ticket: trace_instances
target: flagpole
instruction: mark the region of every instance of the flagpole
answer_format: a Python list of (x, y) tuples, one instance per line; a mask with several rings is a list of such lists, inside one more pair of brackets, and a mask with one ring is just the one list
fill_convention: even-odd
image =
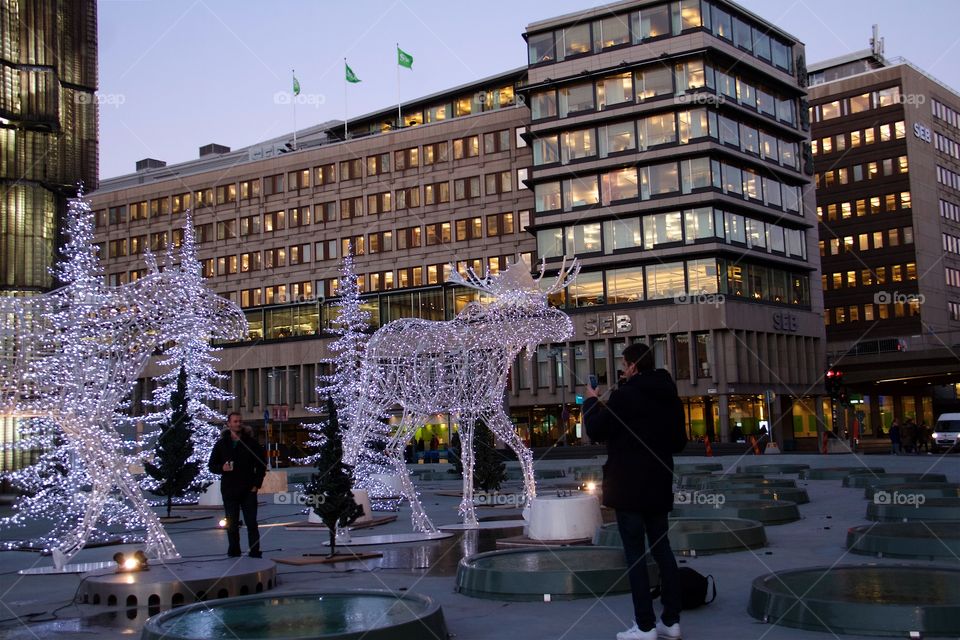
[(400, 97), (400, 78), (399, 51), (399, 43), (396, 43), (396, 47), (397, 51), (396, 53), (398, 57), (396, 67), (397, 92), (398, 102), (398, 129), (402, 128), (401, 100)]
[[(295, 92), (292, 98), (293, 112), (293, 150), (297, 150), (297, 135), (296, 112), (296, 101), (298, 96)], [(295, 75), (295, 71), (296, 70), (292, 69), (292, 76), (295, 82), (296, 80)]]
[(348, 82), (346, 76), (347, 61), (345, 57), (344, 58), (344, 94), (344, 140), (346, 140), (348, 136), (347, 95), (347, 88)]

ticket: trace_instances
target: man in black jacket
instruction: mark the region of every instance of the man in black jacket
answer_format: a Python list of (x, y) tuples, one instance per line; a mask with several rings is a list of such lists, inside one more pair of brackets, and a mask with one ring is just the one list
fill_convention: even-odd
[(240, 413), (233, 412), (228, 415), (227, 428), (214, 446), (208, 465), (211, 472), (221, 476), (221, 491), (227, 523), (228, 556), (238, 558), (241, 554), (239, 536), (239, 525), (241, 509), (248, 531), (249, 557), (261, 558), (260, 542), (257, 519), (258, 490), (262, 485), (266, 472), (266, 455), (264, 449), (254, 437), (250, 428), (243, 426)]
[[(598, 389), (587, 388), (583, 411), (587, 433), (592, 440), (607, 443), (608, 459), (603, 469), (603, 503), (616, 511), (618, 526), (624, 546), (634, 606), (635, 624), (631, 629), (617, 634), (618, 640), (651, 640), (681, 637), (679, 622), (681, 602), (677, 565), (668, 540), (668, 515), (673, 505), (673, 453), (682, 448), (684, 413), (675, 385), (667, 370), (655, 369), (653, 353), (646, 345), (635, 343), (625, 347), (621, 364), (624, 382), (610, 396), (606, 403), (600, 402)], [(661, 620), (657, 621), (653, 609), (645, 556), (645, 534), (660, 572), (662, 613)]]

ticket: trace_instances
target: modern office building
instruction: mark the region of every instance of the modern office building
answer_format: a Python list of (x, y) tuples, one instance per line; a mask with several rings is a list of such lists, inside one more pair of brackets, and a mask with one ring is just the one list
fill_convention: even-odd
[[(97, 83), (97, 6), (94, 0), (59, 1), (25, 0), (0, 0), (0, 195), (0, 296), (32, 295), (55, 286), (50, 271), (57, 257), (59, 223), (67, 208), (67, 199), (76, 195), (77, 185), (81, 180), (89, 191), (95, 188), (98, 174)], [(11, 442), (17, 438), (16, 420), (0, 416), (0, 441)], [(7, 450), (0, 460), (0, 469), (19, 468), (24, 452)]]
[(957, 408), (957, 346), (960, 334), (960, 95), (904, 60), (885, 60), (881, 42), (875, 33), (871, 49), (810, 66), (810, 114), (815, 162), (828, 360), (842, 372), (853, 404), (847, 412), (848, 424), (854, 413), (863, 412), (863, 438), (883, 438), (893, 419), (911, 418), (931, 424), (940, 412)]
[[(755, 433), (766, 420), (779, 441), (818, 434), (824, 340), (812, 189), (807, 188), (812, 167), (804, 161), (807, 139), (803, 45), (773, 25), (729, 2), (685, 0), (677, 2), (624, 2), (528, 25), (529, 69), (523, 93), (531, 110), (530, 143), (534, 152), (530, 183), (535, 194), (534, 221), (538, 256), (551, 263), (573, 253), (583, 261), (581, 274), (562, 302), (574, 318), (577, 333), (569, 349), (568, 398), (593, 370), (603, 380), (611, 380), (621, 352), (628, 341), (644, 341), (655, 349), (657, 364), (673, 373), (685, 402), (691, 435), (729, 441), (734, 435)], [(546, 372), (548, 350), (537, 352), (537, 374), (522, 380), (541, 404), (561, 400)]]
[[(300, 133), (295, 151), (288, 136), (234, 152), (220, 145), (202, 146), (200, 159), (171, 166), (147, 158), (133, 174), (104, 181), (94, 197), (101, 251), (114, 284), (140, 276), (145, 247), (156, 252), (179, 241), (184, 211), (193, 208), (205, 273), (214, 289), (245, 307), (253, 332), (249, 341), (220, 352), (237, 408), (249, 422), (260, 422), (266, 408), (287, 405), (290, 425), (312, 417), (314, 378), (326, 356), (327, 329), (336, 309), (336, 273), (347, 242), (357, 248), (356, 264), (375, 325), (403, 316), (449, 319), (477, 294), (448, 283), (449, 265), (499, 271), (519, 257), (556, 271), (564, 255), (576, 255), (584, 266), (576, 285), (552, 301), (572, 314), (577, 334), (565, 345), (541, 345), (531, 359), (516, 362), (506, 400), (521, 437), (534, 446), (581, 442), (576, 397), (593, 371), (605, 385), (615, 380), (618, 356), (628, 341), (646, 341), (678, 380), (692, 435), (725, 440), (757, 431), (765, 420), (780, 440), (817, 434), (824, 362), (824, 331), (810, 178), (802, 45), (796, 39), (729, 2), (625, 2), (532, 24), (526, 30), (530, 58), (526, 67), (405, 104), (401, 129), (392, 108), (350, 120), (350, 136), (335, 121)], [(417, 438), (450, 442), (451, 417), (438, 415)], [(146, 380), (135, 397), (135, 410), (151, 390)]]

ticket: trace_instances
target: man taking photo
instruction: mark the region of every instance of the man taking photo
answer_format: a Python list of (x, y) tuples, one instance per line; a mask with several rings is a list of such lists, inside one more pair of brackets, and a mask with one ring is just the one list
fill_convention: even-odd
[[(620, 534), (623, 541), (634, 608), (635, 623), (632, 628), (617, 634), (617, 640), (655, 640), (659, 638), (681, 639), (680, 625), (681, 597), (677, 566), (668, 538), (668, 515), (673, 505), (673, 454), (678, 453), (686, 443), (683, 406), (673, 380), (667, 371), (655, 368), (653, 351), (645, 345), (634, 342), (624, 349), (621, 364), (623, 381), (605, 403), (600, 401), (600, 389), (587, 386), (583, 412), (587, 433), (592, 440), (607, 443), (608, 459), (605, 465), (602, 487), (604, 505), (615, 510)], [(660, 572), (662, 615), (658, 622), (654, 613), (646, 564), (645, 535)]]

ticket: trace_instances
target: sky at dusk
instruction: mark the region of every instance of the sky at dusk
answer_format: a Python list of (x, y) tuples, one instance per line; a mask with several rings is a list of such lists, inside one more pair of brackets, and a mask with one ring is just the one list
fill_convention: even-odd
[[(272, 0), (99, 0), (100, 177), (107, 178), (133, 172), (135, 161), (149, 156), (172, 164), (197, 158), (199, 146), (214, 142), (237, 148), (293, 131), (293, 109), (287, 98), (291, 89), (291, 69), (295, 69), (302, 90), (295, 117), (298, 129), (345, 117), (343, 57), (362, 81), (347, 87), (347, 114), (352, 117), (397, 105), (396, 43), (414, 57), (413, 70), (400, 69), (400, 100), (409, 100), (526, 65), (526, 45), (521, 35), (530, 22), (606, 4), (592, 0), (533, 0), (448, 3), (423, 0), (356, 0), (352, 2)], [(887, 58), (902, 56), (953, 89), (960, 87), (960, 31), (960, 2), (950, 0), (740, 0), (740, 4), (806, 43), (807, 64), (867, 48), (873, 22), (879, 24)]]

